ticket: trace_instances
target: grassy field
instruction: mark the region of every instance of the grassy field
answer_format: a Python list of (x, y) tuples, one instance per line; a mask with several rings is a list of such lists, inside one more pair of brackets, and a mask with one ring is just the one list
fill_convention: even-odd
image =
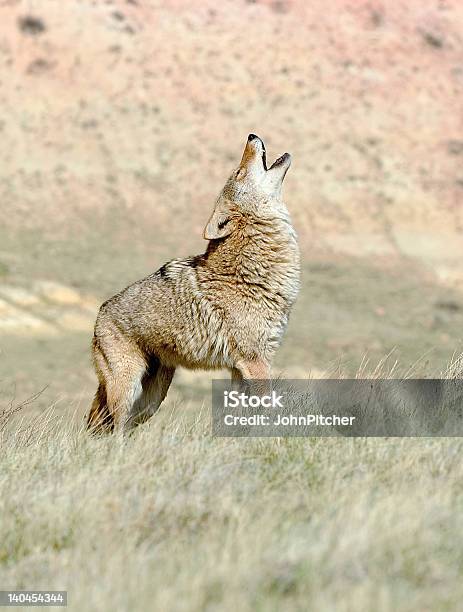
[(16, 414), (16, 426), (2, 428), (0, 463), (0, 581), (2, 588), (68, 590), (69, 610), (107, 611), (180, 610), (232, 610), (403, 611), (458, 610), (463, 594), (463, 472), (461, 439), (327, 438), (297, 439), (220, 439), (211, 437), (208, 409), (168, 402), (162, 411), (130, 439), (88, 437), (77, 420), (57, 416), (53, 409), (35, 420)]

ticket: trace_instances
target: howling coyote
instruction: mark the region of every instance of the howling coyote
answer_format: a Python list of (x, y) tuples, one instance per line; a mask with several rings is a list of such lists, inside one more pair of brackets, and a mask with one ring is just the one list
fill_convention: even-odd
[(92, 345), (94, 362), (99, 384), (88, 418), (88, 427), (95, 431), (128, 431), (154, 414), (165, 397), (177, 366), (193, 369), (230, 369), (233, 380), (270, 379), (270, 364), (287, 325), (290, 310), (298, 294), (300, 279), (300, 264), (297, 238), (281, 196), (282, 183), (292, 159), (287, 152), (267, 168), (264, 142), (258, 137), (250, 133), (240, 164), (226, 182), (204, 231), (204, 238), (209, 241), (206, 252), (202, 255), (170, 261), (148, 277), (129, 286), (103, 304), (97, 317)]

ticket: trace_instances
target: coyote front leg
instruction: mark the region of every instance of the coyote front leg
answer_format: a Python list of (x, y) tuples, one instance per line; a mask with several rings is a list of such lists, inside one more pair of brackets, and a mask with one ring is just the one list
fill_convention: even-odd
[(235, 368), (232, 371), (232, 380), (238, 380), (235, 377), (239, 375), (245, 381), (251, 381), (251, 389), (259, 395), (264, 395), (271, 391), (271, 374), (270, 365), (262, 359), (256, 359), (252, 360), (243, 360), (237, 363)]

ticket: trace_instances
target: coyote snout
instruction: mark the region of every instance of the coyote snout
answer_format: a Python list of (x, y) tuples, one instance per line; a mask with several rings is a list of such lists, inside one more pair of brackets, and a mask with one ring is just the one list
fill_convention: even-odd
[(212, 214), (204, 230), (204, 236), (209, 242), (205, 254), (170, 261), (156, 272), (124, 289), (101, 306), (95, 325), (93, 341), (93, 361), (100, 384), (88, 416), (88, 427), (95, 431), (129, 430), (150, 417), (159, 407), (166, 395), (176, 368), (205, 369), (229, 368), (234, 379), (269, 379), (272, 359), (288, 323), (289, 313), (299, 290), (300, 265), (298, 245), (288, 212), (281, 198), (282, 183), (292, 159), (287, 152), (267, 168), (265, 145), (259, 137), (250, 133), (239, 165), (232, 173), (217, 200)]

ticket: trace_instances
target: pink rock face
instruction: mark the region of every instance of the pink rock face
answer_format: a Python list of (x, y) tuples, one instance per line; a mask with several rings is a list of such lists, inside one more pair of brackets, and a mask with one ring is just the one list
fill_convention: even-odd
[(0, 158), (3, 174), (7, 179), (2, 206), (7, 208), (6, 223), (16, 228), (19, 222), (56, 230), (93, 209), (102, 215), (116, 199), (149, 230), (164, 230), (165, 240), (186, 241), (185, 251), (197, 244), (199, 233), (225, 177), (237, 161), (245, 134), (255, 131), (266, 140), (269, 158), (290, 150), (294, 160), (285, 195), (306, 252), (313, 249), (373, 257), (410, 255), (444, 274), (457, 276), (462, 253), (463, 140), (461, 106), (463, 87), (462, 46), (463, 4), (458, 2), (384, 1), (261, 0), (232, 2), (178, 0), (145, 3), (138, 0), (35, 2), (33, 14), (26, 13), (23, 4), (12, 0), (2, 5), (0, 111), (2, 144)]

